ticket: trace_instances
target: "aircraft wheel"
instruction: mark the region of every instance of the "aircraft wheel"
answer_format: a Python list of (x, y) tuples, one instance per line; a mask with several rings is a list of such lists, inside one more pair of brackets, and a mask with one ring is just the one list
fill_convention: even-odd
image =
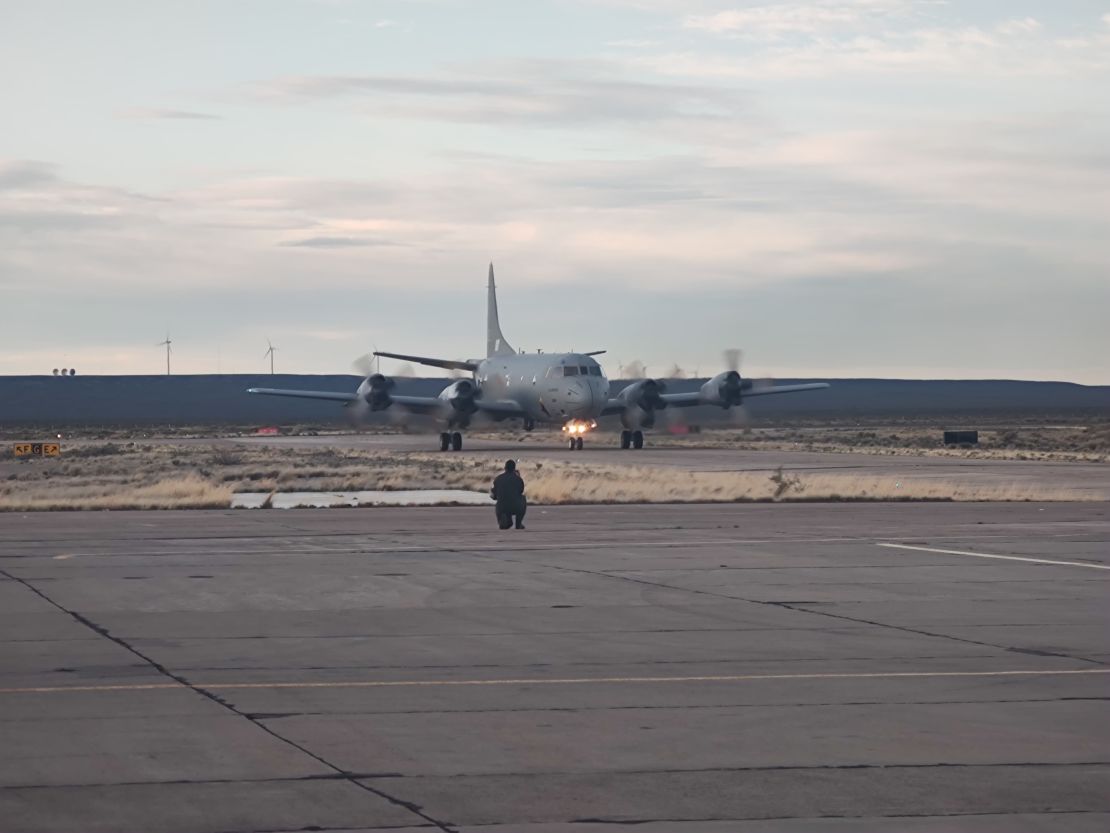
[(579, 437), (575, 441), (575, 450), (583, 450), (583, 438)]
[(461, 433), (456, 432), (451, 435), (451, 449), (454, 451), (461, 451), (463, 446), (463, 439)]
[(576, 441), (574, 438), (570, 438), (569, 441), (569, 450), (573, 451), (576, 450)]
[(622, 430), (620, 437), (620, 448), (625, 451), (631, 447), (632, 437), (632, 433), (627, 430)]
[(644, 436), (642, 431), (638, 430), (632, 433), (632, 445), (634, 449), (642, 449), (644, 445)]
[(451, 443), (451, 435), (445, 432), (440, 434), (440, 451), (446, 451), (450, 449)]

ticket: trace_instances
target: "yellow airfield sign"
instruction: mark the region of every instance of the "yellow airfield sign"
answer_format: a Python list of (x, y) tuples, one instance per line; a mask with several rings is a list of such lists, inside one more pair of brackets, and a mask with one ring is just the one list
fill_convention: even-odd
[(14, 456), (19, 457), (28, 457), (32, 456), (49, 457), (55, 457), (60, 455), (60, 443), (14, 443), (13, 448)]

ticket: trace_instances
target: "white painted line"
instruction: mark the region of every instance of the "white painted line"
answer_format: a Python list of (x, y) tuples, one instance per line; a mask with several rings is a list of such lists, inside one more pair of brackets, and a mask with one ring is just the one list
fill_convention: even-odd
[[(1075, 675), (1108, 675), (1110, 668), (1100, 669), (968, 671), (876, 672), (839, 672), (817, 673), (627, 677), (541, 678), (464, 679), (460, 680), (395, 680), (268, 682), (245, 683), (197, 682), (190, 687), (217, 690), (270, 689), (390, 688), (395, 687), (521, 686), (615, 684), (787, 681), (793, 680), (937, 678), (1044, 677)], [(142, 683), (77, 686), (54, 686), (15, 688), (0, 688), (0, 694), (186, 690), (186, 685), (175, 683)]]
[(900, 544), (879, 542), (877, 546), (882, 547), (942, 554), (966, 556), (1053, 565), (1071, 566), (1102, 570), (1110, 570), (1110, 565), (1036, 558), (1007, 555), (989, 554), (984, 553), (915, 546)]

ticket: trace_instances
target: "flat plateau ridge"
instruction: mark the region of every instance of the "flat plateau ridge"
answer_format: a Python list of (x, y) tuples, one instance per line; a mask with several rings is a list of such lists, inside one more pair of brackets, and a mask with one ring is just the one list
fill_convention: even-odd
[[(362, 379), (349, 375), (224, 375), (80, 376), (57, 378), (50, 376), (0, 376), (0, 425), (46, 424), (57, 425), (244, 423), (275, 424), (297, 420), (346, 424), (342, 409), (326, 403), (303, 400), (251, 397), (245, 393), (248, 387), (277, 387), (353, 391)], [(970, 381), (855, 379), (777, 379), (779, 383), (831, 382), (831, 389), (800, 396), (762, 397), (749, 405), (754, 414), (770, 417), (890, 414), (913, 416), (948, 413), (980, 414), (1105, 413), (1110, 409), (1110, 386), (1086, 386), (1069, 383), (996, 380)], [(435, 396), (449, 380), (398, 378), (396, 393)], [(718, 408), (695, 408), (698, 420), (709, 423), (725, 419)], [(666, 380), (671, 392), (695, 390), (703, 380)], [(611, 391), (615, 395), (627, 382), (613, 379)], [(386, 423), (387, 415), (374, 417)]]

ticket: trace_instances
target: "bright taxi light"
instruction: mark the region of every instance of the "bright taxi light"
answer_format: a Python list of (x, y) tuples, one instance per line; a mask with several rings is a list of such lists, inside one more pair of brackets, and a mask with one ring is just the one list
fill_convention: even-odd
[(581, 435), (585, 434), (597, 426), (596, 421), (592, 420), (587, 421), (579, 420), (571, 420), (562, 426), (562, 431), (571, 435)]

